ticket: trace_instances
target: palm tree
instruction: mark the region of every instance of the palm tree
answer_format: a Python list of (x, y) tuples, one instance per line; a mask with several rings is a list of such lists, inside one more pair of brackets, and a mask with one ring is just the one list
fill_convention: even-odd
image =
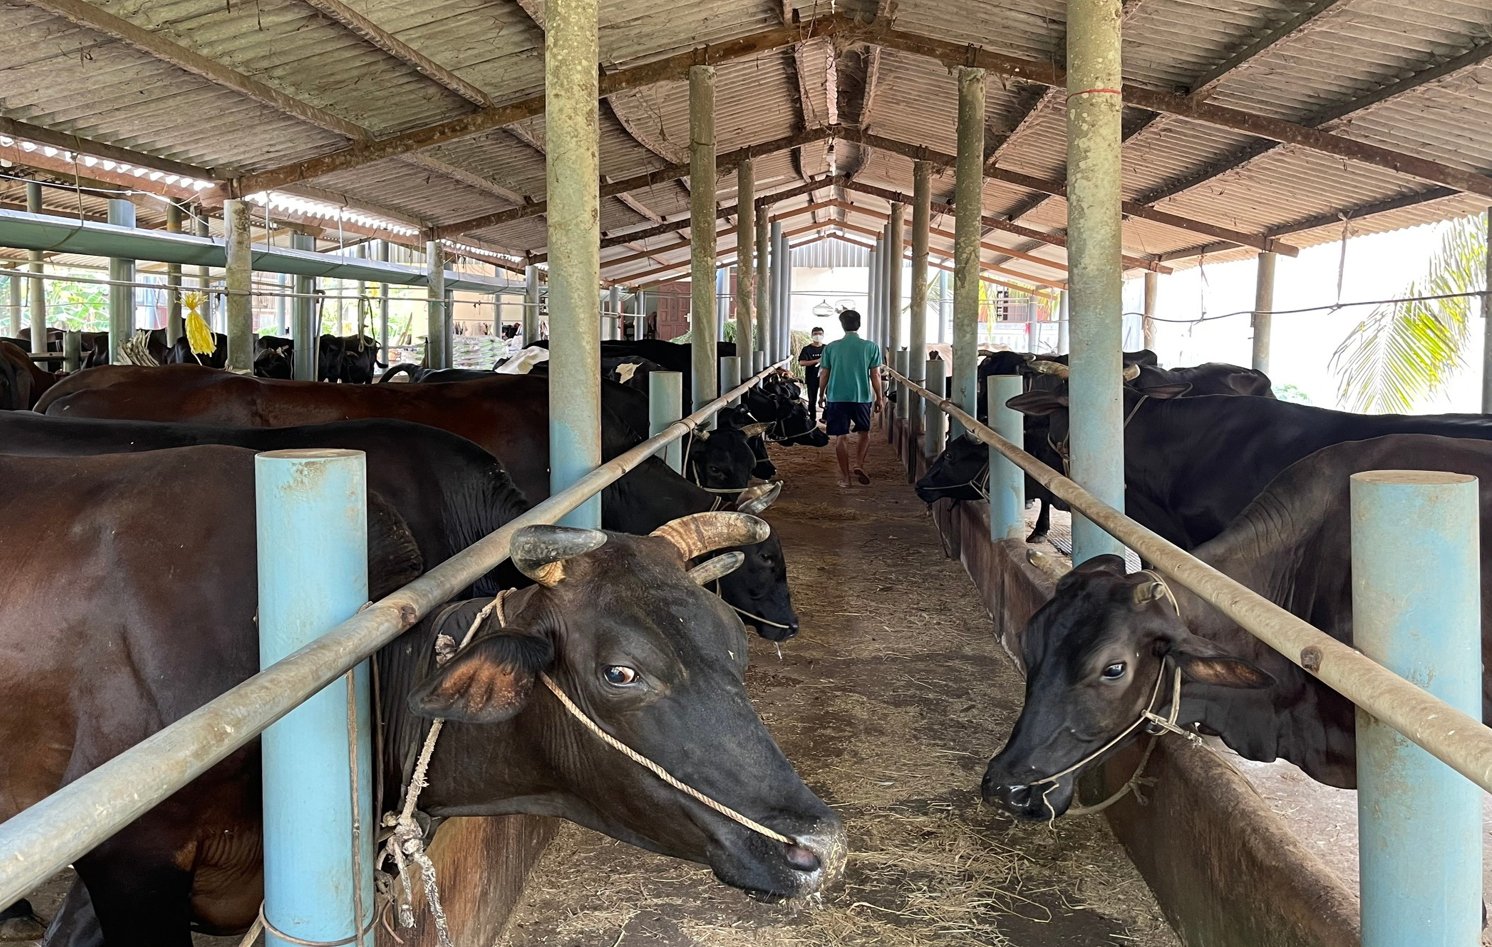
[(1349, 411), (1408, 413), (1419, 399), (1443, 390), (1456, 369), (1464, 365), (1471, 318), (1476, 308), (1476, 295), (1486, 289), (1487, 234), (1481, 216), (1457, 219), (1447, 227), (1442, 243), (1422, 279), (1410, 283), (1399, 295), (1404, 298), (1446, 296), (1450, 298), (1383, 304), (1363, 319), (1334, 352), (1330, 364), (1338, 380), (1338, 398)]

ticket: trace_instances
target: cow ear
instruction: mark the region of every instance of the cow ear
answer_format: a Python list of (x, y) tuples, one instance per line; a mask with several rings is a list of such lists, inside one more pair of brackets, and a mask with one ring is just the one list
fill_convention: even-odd
[(1187, 680), (1217, 686), (1251, 689), (1270, 688), (1275, 682), (1274, 677), (1250, 662), (1236, 656), (1209, 640), (1196, 635), (1187, 634), (1169, 648), (1166, 654), (1176, 665)]
[(510, 627), (501, 633), (481, 636), (464, 648), (411, 693), (408, 706), (416, 716), (468, 723), (500, 723), (517, 714), (526, 704), (539, 674), (553, 662), (554, 646), (547, 637)]
[(1007, 407), (1029, 416), (1048, 416), (1068, 408), (1068, 398), (1066, 394), (1059, 394), (1051, 391), (1037, 390), (1014, 396), (1006, 402)]

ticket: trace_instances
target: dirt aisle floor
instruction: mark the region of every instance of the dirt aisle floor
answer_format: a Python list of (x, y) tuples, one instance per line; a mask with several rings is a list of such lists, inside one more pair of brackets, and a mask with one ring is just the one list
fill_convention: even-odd
[(1018, 825), (979, 802), (978, 783), (990, 755), (1006, 738), (1022, 700), (1022, 681), (994, 641), (991, 623), (960, 564), (944, 557), (937, 535), (879, 432), (868, 469), (873, 485), (842, 490), (835, 485), (832, 451), (801, 448), (773, 450), (786, 490), (767, 517), (782, 538), (803, 631), (777, 655), (772, 644), (753, 636), (748, 683), (756, 707), (807, 783), (842, 814), (850, 830), (850, 853), (845, 882), (816, 904), (763, 905), (717, 883), (707, 869), (648, 854), (568, 824), (537, 868), (508, 934), (507, 947), (741, 947), (969, 945), (1171, 947), (1178, 944), (1149, 892), (1100, 817), (1074, 818), (1049, 826)]

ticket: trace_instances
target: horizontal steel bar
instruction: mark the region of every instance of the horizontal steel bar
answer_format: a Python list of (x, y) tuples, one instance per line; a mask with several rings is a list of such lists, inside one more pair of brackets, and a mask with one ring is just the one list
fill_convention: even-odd
[(917, 394), (960, 422), (977, 439), (999, 451), (1057, 497), (1129, 547), (1164, 574), (1201, 597), (1261, 641), (1488, 792), (1492, 792), (1492, 728), (1420, 689), (1349, 646), (1335, 639), (1132, 520), (967, 414), (946, 398), (899, 376)]
[[(227, 264), (225, 243), (206, 237), (141, 229), (18, 211), (0, 210), (0, 246), (22, 249), (222, 268)], [(418, 286), (428, 285), (426, 269), (351, 257), (338, 257), (313, 251), (255, 245), (252, 255), (253, 271)], [(445, 288), (491, 293), (508, 287), (495, 279), (447, 270)]]
[(276, 721), (508, 558), (511, 536), (524, 525), (551, 524), (673, 442), (690, 433), (777, 368), (776, 363), (633, 448), (589, 472), (585, 477), (346, 621), (321, 638), (252, 677), (0, 825), (0, 904), (11, 904), (244, 745)]

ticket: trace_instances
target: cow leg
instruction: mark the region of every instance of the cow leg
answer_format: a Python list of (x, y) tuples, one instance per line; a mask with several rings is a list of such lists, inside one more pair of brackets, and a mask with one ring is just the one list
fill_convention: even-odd
[(192, 947), (191, 926), (191, 875), (154, 851), (110, 842), (81, 861), (77, 865), (108, 947)]
[(1049, 531), (1051, 502), (1049, 498), (1043, 497), (1039, 500), (1040, 507), (1035, 525), (1032, 531), (1026, 539), (1026, 543), (1038, 543), (1045, 540)]
[(75, 879), (46, 932), (45, 947), (104, 947), (103, 935), (86, 886), (81, 879)]
[(31, 942), (36, 940), (43, 934), (43, 926), (28, 900), (23, 899), (0, 911), (0, 942)]

